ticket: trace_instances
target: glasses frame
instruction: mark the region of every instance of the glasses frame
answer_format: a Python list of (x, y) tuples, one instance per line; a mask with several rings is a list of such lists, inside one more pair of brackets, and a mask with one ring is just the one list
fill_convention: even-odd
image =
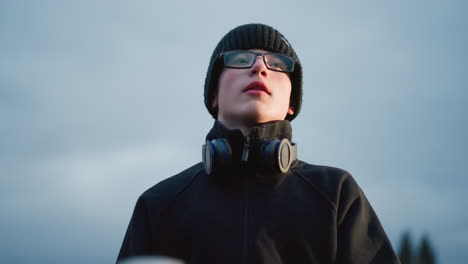
[[(290, 73), (294, 72), (295, 65), (296, 63), (296, 59), (290, 56), (279, 53), (269, 52), (262, 53), (260, 52), (255, 52), (247, 50), (230, 50), (228, 51), (224, 51), (219, 54), (219, 57), (223, 59), (223, 63), (226, 68), (239, 69), (246, 69), (250, 68), (255, 64), (256, 60), (257, 57), (261, 56), (266, 67), (270, 70), (278, 72)], [(255, 55), (255, 59), (252, 62), (250, 66), (243, 66), (239, 67), (227, 66), (226, 63), (225, 59), (225, 55), (229, 53), (234, 53), (237, 52), (243, 52), (250, 53)], [(269, 55), (272, 54), (277, 55), (291, 59), (292, 63), (292, 66), (290, 70), (284, 71), (273, 68), (270, 68), (267, 63), (265, 57), (265, 55)]]

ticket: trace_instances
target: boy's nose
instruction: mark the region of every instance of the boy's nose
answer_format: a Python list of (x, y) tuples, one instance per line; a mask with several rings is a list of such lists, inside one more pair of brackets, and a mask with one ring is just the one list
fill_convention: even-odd
[(260, 56), (258, 56), (254, 64), (250, 69), (249, 74), (252, 75), (262, 75), (263, 77), (267, 77), (268, 75), (268, 69), (265, 64), (263, 58)]

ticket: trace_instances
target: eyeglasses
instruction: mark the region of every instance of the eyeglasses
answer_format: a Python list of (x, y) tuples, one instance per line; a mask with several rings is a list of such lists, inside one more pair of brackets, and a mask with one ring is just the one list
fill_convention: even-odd
[(254, 64), (258, 56), (262, 56), (264, 62), (267, 68), (274, 71), (291, 73), (294, 71), (295, 59), (291, 57), (282, 54), (276, 53), (260, 53), (244, 50), (234, 50), (230, 51), (225, 51), (219, 55), (223, 57), (225, 67), (230, 68), (240, 69), (251, 68)]

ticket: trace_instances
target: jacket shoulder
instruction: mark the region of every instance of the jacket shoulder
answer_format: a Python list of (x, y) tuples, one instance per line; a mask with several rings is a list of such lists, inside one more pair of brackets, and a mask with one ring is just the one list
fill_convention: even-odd
[[(169, 202), (188, 189), (191, 185), (197, 176), (204, 172), (204, 168), (203, 163), (200, 162), (185, 170), (179, 173), (161, 181), (148, 189), (139, 197), (139, 201), (144, 201), (144, 203), (153, 207), (157, 204), (161, 205)], [(162, 209), (161, 206), (157, 207)]]
[(351, 194), (354, 193), (359, 194), (361, 191), (359, 187), (349, 172), (339, 168), (328, 166), (310, 164), (300, 160), (298, 163), (291, 171), (301, 178), (317, 192), (321, 194), (324, 199), (328, 201), (333, 208), (337, 211), (338, 204), (343, 193)]
[(162, 248), (162, 245), (156, 246), (160, 241), (153, 239), (160, 236), (161, 232), (161, 216), (163, 212), (171, 203), (179, 195), (190, 187), (195, 178), (203, 172), (203, 164), (199, 163), (181, 172), (158, 183), (144, 192), (138, 199), (133, 212), (118, 258), (118, 260), (137, 255), (153, 255), (156, 248)]

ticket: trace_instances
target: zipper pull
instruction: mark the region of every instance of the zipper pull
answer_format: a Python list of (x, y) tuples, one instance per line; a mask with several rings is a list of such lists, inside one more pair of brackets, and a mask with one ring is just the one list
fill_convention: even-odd
[(250, 137), (247, 137), (247, 138), (244, 144), (243, 149), (241, 161), (243, 162), (247, 162), (248, 160), (250, 144)]

